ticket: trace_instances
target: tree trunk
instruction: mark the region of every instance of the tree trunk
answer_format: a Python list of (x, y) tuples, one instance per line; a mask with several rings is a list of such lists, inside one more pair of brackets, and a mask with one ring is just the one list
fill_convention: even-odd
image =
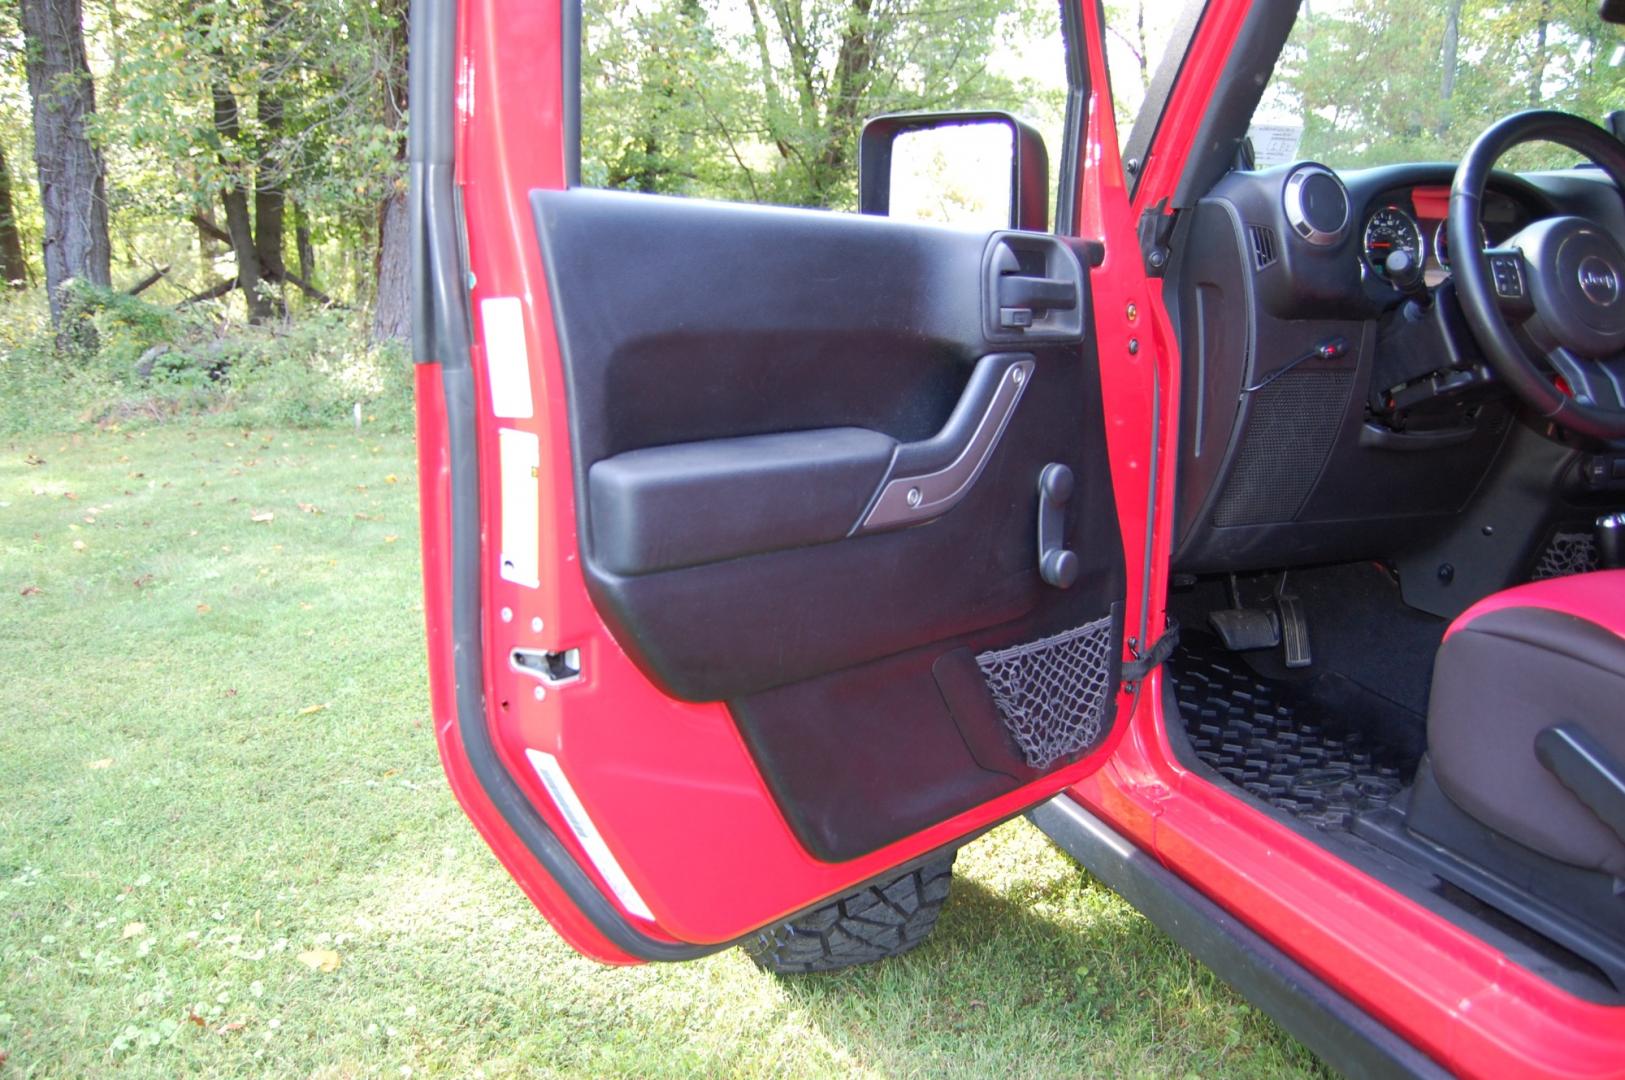
[(1450, 103), (1453, 97), (1457, 76), (1460, 34), (1460, 17), (1464, 0), (1450, 0), (1446, 10), (1444, 32), (1440, 58), (1441, 76), (1440, 92), (1441, 110), (1436, 133), (1442, 137), (1448, 130), (1452, 120)]
[(314, 281), (316, 276), (316, 257), (308, 218), (302, 204), (294, 201), (291, 205), (295, 228), (295, 242), (299, 276), (308, 281)]
[(43, 255), (51, 316), (58, 333), (58, 348), (91, 343), (83, 336), (88, 327), (63, 327), (64, 284), (74, 278), (105, 287), (110, 286), (110, 250), (104, 164), (100, 151), (91, 144), (85, 130), (86, 118), (95, 113), (94, 87), (86, 60), (80, 0), (23, 0), (21, 5), (37, 164), (44, 220)]
[[(284, 232), (285, 200), (281, 171), (273, 157), (273, 147), (282, 126), (282, 102), (275, 93), (261, 92), (258, 96), (259, 119), (266, 133), (257, 157), (254, 199), (254, 249), (262, 276), (272, 280), (279, 280), (284, 269)], [(285, 313), (285, 303), (278, 297), (273, 306)]]
[(824, 123), (826, 135), (814, 180), (820, 206), (834, 206), (854, 141), (861, 124), (861, 112), (868, 93), (874, 57), (871, 18), (872, 0), (851, 0), (846, 13), (846, 22), (835, 64), (832, 89)]
[(1542, 102), (1544, 77), (1548, 62), (1548, 38), (1551, 8), (1551, 0), (1542, 0), (1537, 28), (1536, 47), (1532, 74), (1528, 91), (1528, 100), (1531, 107), (1538, 107)]
[(215, 221), (212, 208), (194, 215), (191, 220), (197, 230), (197, 238), (199, 262), (199, 273), (204, 280), (214, 276), (214, 261), (219, 251), (219, 237), (222, 232)]
[(372, 333), (375, 340), (406, 340), (410, 335), (410, 233), (408, 205), (404, 192), (396, 192), (383, 205), (380, 212), (376, 299)]
[(1138, 43), (1137, 61), (1142, 88), (1142, 92), (1148, 91), (1150, 85), (1148, 44), (1145, 26), (1145, 2), (1141, 0), (1136, 9), (1136, 32)]
[[(380, 206), (378, 221), (378, 245), (374, 268), (376, 287), (372, 333), (374, 340), (404, 340), (410, 337), (411, 260), (409, 211), (403, 184), (398, 184)], [(397, 134), (395, 154), (398, 169), (404, 178), (406, 149), (404, 120), (407, 108), (408, 6), (406, 0), (395, 0), (385, 6), (385, 16), (391, 20), (388, 41), (389, 55), (383, 68), (382, 103), (386, 122)]]
[[(286, 171), (278, 157), (284, 118), (284, 102), (278, 90), (284, 76), (285, 61), (279, 47), (285, 28), (286, 15), (280, 0), (262, 0), (262, 13), (267, 27), (265, 67), (257, 100), (257, 115), (263, 134), (256, 149), (254, 209), (254, 245), (261, 272), (269, 280), (280, 281), (285, 268), (284, 253), (285, 184)], [(274, 301), (280, 315), (286, 313), (285, 300), (280, 296)]]
[[(223, 193), (223, 201), (227, 223), (227, 230), (237, 262), (237, 283), (244, 293), (251, 323), (263, 322), (272, 315), (272, 306), (262, 291), (262, 272), (250, 213), (248, 191), (240, 175), (235, 175)], [(235, 142), (241, 136), (237, 100), (227, 85), (218, 81), (212, 88), (214, 126), (223, 141)], [(240, 163), (228, 163), (228, 167), (241, 168)]]
[(25, 288), (28, 280), (28, 267), (13, 206), (11, 174), (2, 149), (0, 149), (0, 284), (15, 289)]

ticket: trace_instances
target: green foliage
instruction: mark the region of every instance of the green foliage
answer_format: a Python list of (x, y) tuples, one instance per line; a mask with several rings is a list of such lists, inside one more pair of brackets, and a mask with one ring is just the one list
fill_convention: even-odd
[(6, 299), (0, 314), (0, 434), (71, 430), (88, 425), (130, 425), (188, 416), (228, 424), (275, 424), (294, 428), (352, 425), (358, 403), (365, 423), (389, 432), (409, 430), (413, 421), (411, 367), (402, 345), (371, 341), (365, 317), (342, 311), (322, 311), (264, 326), (251, 326), (228, 316), (217, 306), (198, 305), (177, 310), (113, 291), (75, 285), (69, 313), (92, 322), (98, 347), (93, 353), (56, 354), (42, 297), (35, 291)]
[[(1594, 0), (1455, 0), (1421, 5), (1411, 0), (1354, 0), (1344, 6), (1305, 3), (1263, 105), (1302, 118), (1305, 129), (1300, 155), (1340, 166), (1368, 166), (1408, 161), (1457, 161), (1474, 138), (1496, 118), (1530, 107), (1552, 108), (1599, 120), (1609, 111), (1625, 106), (1625, 69), (1610, 64), (1625, 32), (1598, 19)], [(1508, 163), (1519, 168), (1559, 167), (1574, 163), (1574, 154), (1543, 145), (1520, 150)], [(1447, 28), (1452, 10), (1460, 16), (1455, 66), (1448, 65)]]
[[(1004, 40), (1058, 39), (1056, 8), (1043, 0), (1021, 0), (1013, 6), (985, 0), (585, 0), (583, 74), (583, 179), (595, 186), (820, 207), (852, 208), (856, 200), (856, 139), (864, 119), (887, 111), (995, 107), (1033, 114), (1041, 121), (1058, 115), (1063, 99), (1054, 82), (1000, 71), (989, 60)], [(1054, 50), (1055, 76), (1064, 71), (1058, 48)]]

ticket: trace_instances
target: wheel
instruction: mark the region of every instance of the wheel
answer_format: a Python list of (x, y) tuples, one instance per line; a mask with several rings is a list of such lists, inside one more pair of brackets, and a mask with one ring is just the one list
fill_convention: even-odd
[(798, 917), (761, 930), (741, 947), (760, 968), (781, 974), (833, 971), (901, 955), (921, 944), (934, 927), (948, 894), (956, 852), (951, 852), (886, 882), (871, 885)]

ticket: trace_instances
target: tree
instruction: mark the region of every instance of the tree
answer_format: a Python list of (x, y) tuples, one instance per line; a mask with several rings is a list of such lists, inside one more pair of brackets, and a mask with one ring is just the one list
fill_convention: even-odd
[(95, 93), (85, 51), (80, 0), (22, 0), (21, 9), (34, 133), (34, 151), (44, 219), (43, 258), (52, 321), (57, 330), (59, 349), (84, 342), (90, 326), (76, 319), (64, 325), (66, 300), (63, 286), (72, 279), (106, 287), (112, 278), (103, 156), (89, 138), (86, 125), (95, 114)]
[(396, 133), (395, 148), (396, 176), (378, 210), (378, 242), (374, 276), (376, 283), (372, 333), (375, 340), (405, 340), (410, 334), (410, 219), (405, 190), (407, 91), (408, 11), (406, 0), (385, 0), (382, 11), (388, 31), (384, 39), (387, 49), (379, 74), (381, 104), (386, 125)]
[[(314, 303), (334, 301), (315, 279), (317, 250), (332, 241), (356, 252), (338, 261), (352, 270), (348, 293), (363, 296), (372, 275), (353, 270), (373, 263), (378, 207), (400, 168), (395, 159), (399, 122), (388, 130), (375, 87), (387, 52), (382, 42), (392, 16), (383, 9), (351, 0), (149, 0), (142, 18), (122, 27), (120, 61), (112, 80), (121, 100), (119, 110), (102, 120), (107, 143), (118, 148), (127, 172), (142, 178), (121, 191), (125, 214), (150, 221), (191, 222), (204, 272), (189, 300), (240, 293), (251, 321), (263, 321), (288, 311), (295, 288)], [(230, 249), (234, 266), (224, 281), (215, 278), (207, 248), (217, 242)]]
[[(1625, 103), (1625, 79), (1605, 74), (1615, 49), (1625, 41), (1619, 28), (1600, 23), (1593, 0), (1452, 0), (1437, 6), (1415, 4), (1412, 0), (1353, 0), (1345, 5), (1305, 8), (1274, 76), (1271, 103), (1303, 119), (1305, 133), (1299, 155), (1343, 166), (1377, 165), (1403, 161), (1458, 159), (1471, 139), (1495, 119), (1535, 104), (1597, 119)], [(1514, 168), (1557, 167), (1572, 163), (1573, 155), (1548, 146), (1519, 147), (1507, 163)]]
[(1048, 95), (1036, 82), (998, 73), (988, 59), (1004, 38), (1058, 37), (1058, 12), (1044, 0), (1024, 0), (1013, 8), (991, 0), (586, 0), (583, 99), (583, 175), (587, 183), (652, 192), (676, 192), (818, 207), (851, 207), (856, 201), (856, 144), (862, 122), (880, 112), (1030, 103), (1030, 111), (1059, 112), (1060, 94)]
[(29, 274), (13, 202), (11, 173), (2, 148), (0, 148), (0, 285), (19, 290), (27, 286)]

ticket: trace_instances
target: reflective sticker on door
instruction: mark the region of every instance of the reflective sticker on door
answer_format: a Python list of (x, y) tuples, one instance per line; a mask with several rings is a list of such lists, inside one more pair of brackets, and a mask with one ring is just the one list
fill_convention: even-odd
[(533, 414), (528, 355), (524, 332), (522, 303), (516, 296), (484, 299), (481, 303), (485, 359), (494, 415), (500, 418), (530, 418)]
[(533, 588), (539, 586), (539, 440), (536, 434), (512, 429), (499, 429), (500, 508), (500, 576), (507, 581)]
[(526, 754), (541, 781), (590, 859), (623, 907), (633, 914), (652, 921), (653, 916), (592, 822), (555, 757), (543, 751), (527, 747)]

